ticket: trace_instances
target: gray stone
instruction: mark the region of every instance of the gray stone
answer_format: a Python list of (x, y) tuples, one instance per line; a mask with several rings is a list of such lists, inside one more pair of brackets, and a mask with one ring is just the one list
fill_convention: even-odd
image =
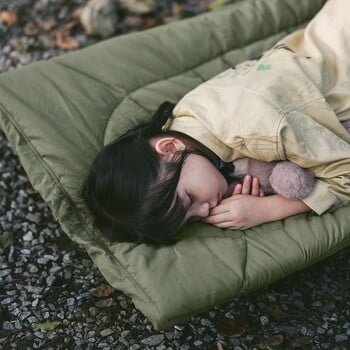
[(158, 335), (153, 335), (149, 337), (142, 340), (141, 342), (146, 345), (151, 346), (155, 346), (160, 344), (164, 339), (164, 335), (162, 334), (156, 334)]
[(2, 278), (10, 274), (11, 273), (11, 269), (2, 269), (4, 270), (0, 270), (0, 278)]
[(28, 319), (29, 323), (33, 324), (31, 323), (37, 323), (38, 321), (38, 320), (35, 316), (32, 316), (28, 317)]
[(347, 340), (348, 338), (349, 337), (345, 334), (338, 334), (336, 335), (335, 336), (335, 341), (338, 342), (342, 342)]
[(10, 322), (8, 321), (4, 321), (2, 326), (3, 330), (9, 330), (11, 331), (15, 329), (14, 325)]
[(141, 348), (141, 346), (137, 344), (134, 344), (130, 346), (129, 349), (130, 350), (137, 350)]
[(209, 327), (213, 326), (212, 325), (211, 321), (207, 319), (201, 319), (200, 324), (201, 322), (201, 325)]
[(166, 348), (166, 346), (164, 345), (159, 345), (161, 346), (157, 346), (155, 350), (165, 350)]
[(1, 305), (6, 305), (11, 303), (12, 302), (12, 298), (8, 297), (9, 298), (6, 298), (1, 301)]
[(30, 293), (32, 293), (38, 295), (43, 291), (43, 288), (42, 287), (30, 286), (26, 286), (25, 289)]
[(316, 330), (317, 333), (320, 334), (325, 334), (326, 330), (325, 329), (321, 327), (317, 327)]
[(33, 240), (33, 233), (30, 231), (28, 231), (22, 238), (25, 242), (29, 242)]
[(106, 337), (114, 333), (114, 331), (112, 329), (108, 328), (100, 332), (100, 334), (102, 337)]
[(266, 315), (262, 315), (260, 318), (260, 323), (264, 326), (268, 324), (269, 323), (269, 319)]
[(27, 220), (33, 222), (37, 224), (40, 222), (40, 217), (34, 214), (30, 213), (28, 213), (26, 217)]
[(30, 273), (37, 273), (39, 270), (36, 266), (32, 264), (28, 264), (28, 269)]
[(66, 300), (68, 306), (73, 306), (75, 303), (75, 299), (73, 298), (68, 298), (67, 301)]
[(34, 332), (34, 334), (37, 338), (42, 339), (46, 338), (45, 337), (45, 336), (42, 332), (36, 331), (38, 332)]
[(52, 286), (53, 282), (55, 281), (56, 277), (52, 275), (50, 275), (46, 278), (46, 282), (48, 286)]
[(20, 330), (18, 329), (22, 329), (22, 326), (19, 320), (15, 320), (15, 324), (13, 325), (15, 325), (15, 329)]
[(22, 312), (19, 316), (20, 320), (22, 321), (29, 317), (31, 314), (30, 312), (26, 311), (24, 312)]

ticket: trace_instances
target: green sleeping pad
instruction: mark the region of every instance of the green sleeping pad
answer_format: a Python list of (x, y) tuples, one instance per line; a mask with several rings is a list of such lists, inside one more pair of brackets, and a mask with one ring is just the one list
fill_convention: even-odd
[(146, 244), (108, 243), (96, 229), (81, 197), (81, 188), (93, 159), (102, 146), (133, 126), (148, 119), (162, 101), (168, 100), (175, 103), (189, 90), (220, 72), (245, 60), (255, 57), (271, 47), (286, 34), (305, 25), (323, 5), (324, 0), (246, 0), (196, 17), (142, 32), (120, 36), (87, 48), (0, 75), (0, 125), (18, 155), (34, 187), (51, 207), (53, 213), (68, 236), (85, 248), (108, 282), (131, 297), (136, 307), (148, 317), (156, 329), (163, 329), (213, 307), (293, 273), (332, 254), (350, 243), (350, 207), (344, 207), (320, 217), (311, 213), (299, 215), (244, 231), (222, 230), (205, 224), (193, 223), (181, 232), (176, 243), (162, 246)]

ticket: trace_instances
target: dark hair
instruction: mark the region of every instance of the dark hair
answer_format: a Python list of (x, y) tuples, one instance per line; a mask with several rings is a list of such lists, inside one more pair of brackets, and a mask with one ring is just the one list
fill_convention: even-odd
[[(190, 150), (179, 153), (173, 163), (166, 162), (161, 159), (150, 144), (149, 139), (154, 136), (163, 135), (162, 127), (171, 115), (174, 105), (169, 102), (164, 102), (153, 116), (150, 122), (141, 124), (130, 130), (103, 148), (95, 158), (83, 188), (83, 196), (89, 209), (94, 216), (96, 225), (109, 240), (115, 241), (167, 243), (172, 239), (184, 221), (185, 209), (176, 193), (176, 189), (183, 163)], [(177, 134), (168, 131), (166, 135)]]

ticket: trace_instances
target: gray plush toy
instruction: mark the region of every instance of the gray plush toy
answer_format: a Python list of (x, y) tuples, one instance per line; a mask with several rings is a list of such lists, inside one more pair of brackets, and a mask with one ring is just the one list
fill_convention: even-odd
[[(266, 194), (279, 194), (289, 199), (302, 199), (307, 197), (312, 192), (315, 182), (314, 174), (310, 170), (302, 168), (296, 164), (290, 161), (281, 161), (267, 162), (249, 158), (243, 158), (233, 162), (235, 169), (232, 175), (239, 178), (247, 174), (259, 178), (260, 187), (264, 192)], [(344, 128), (350, 133), (350, 120), (346, 120), (341, 122)]]
[(313, 173), (310, 170), (302, 168), (291, 161), (283, 161), (267, 162), (249, 158), (243, 158), (233, 162), (235, 169), (232, 175), (235, 177), (239, 178), (247, 174), (259, 178), (260, 187), (266, 195), (273, 194), (279, 194), (289, 199), (302, 199), (308, 196), (312, 191), (314, 186), (315, 180)]

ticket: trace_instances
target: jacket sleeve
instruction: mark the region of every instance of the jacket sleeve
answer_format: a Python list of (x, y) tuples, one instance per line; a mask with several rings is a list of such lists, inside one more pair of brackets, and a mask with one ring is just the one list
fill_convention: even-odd
[[(350, 137), (332, 111), (328, 110), (329, 116), (325, 115), (326, 110), (319, 109), (314, 109), (314, 113), (318, 114), (318, 119), (315, 119), (303, 110), (295, 110), (289, 113), (282, 118), (279, 130), (279, 135), (283, 149), (284, 157), (294, 162), (300, 166), (312, 170), (317, 180), (314, 188), (311, 194), (302, 201), (318, 214), (322, 214), (331, 207), (336, 204), (340, 204), (345, 205), (350, 203)], [(321, 123), (324, 119), (327, 123)]]

